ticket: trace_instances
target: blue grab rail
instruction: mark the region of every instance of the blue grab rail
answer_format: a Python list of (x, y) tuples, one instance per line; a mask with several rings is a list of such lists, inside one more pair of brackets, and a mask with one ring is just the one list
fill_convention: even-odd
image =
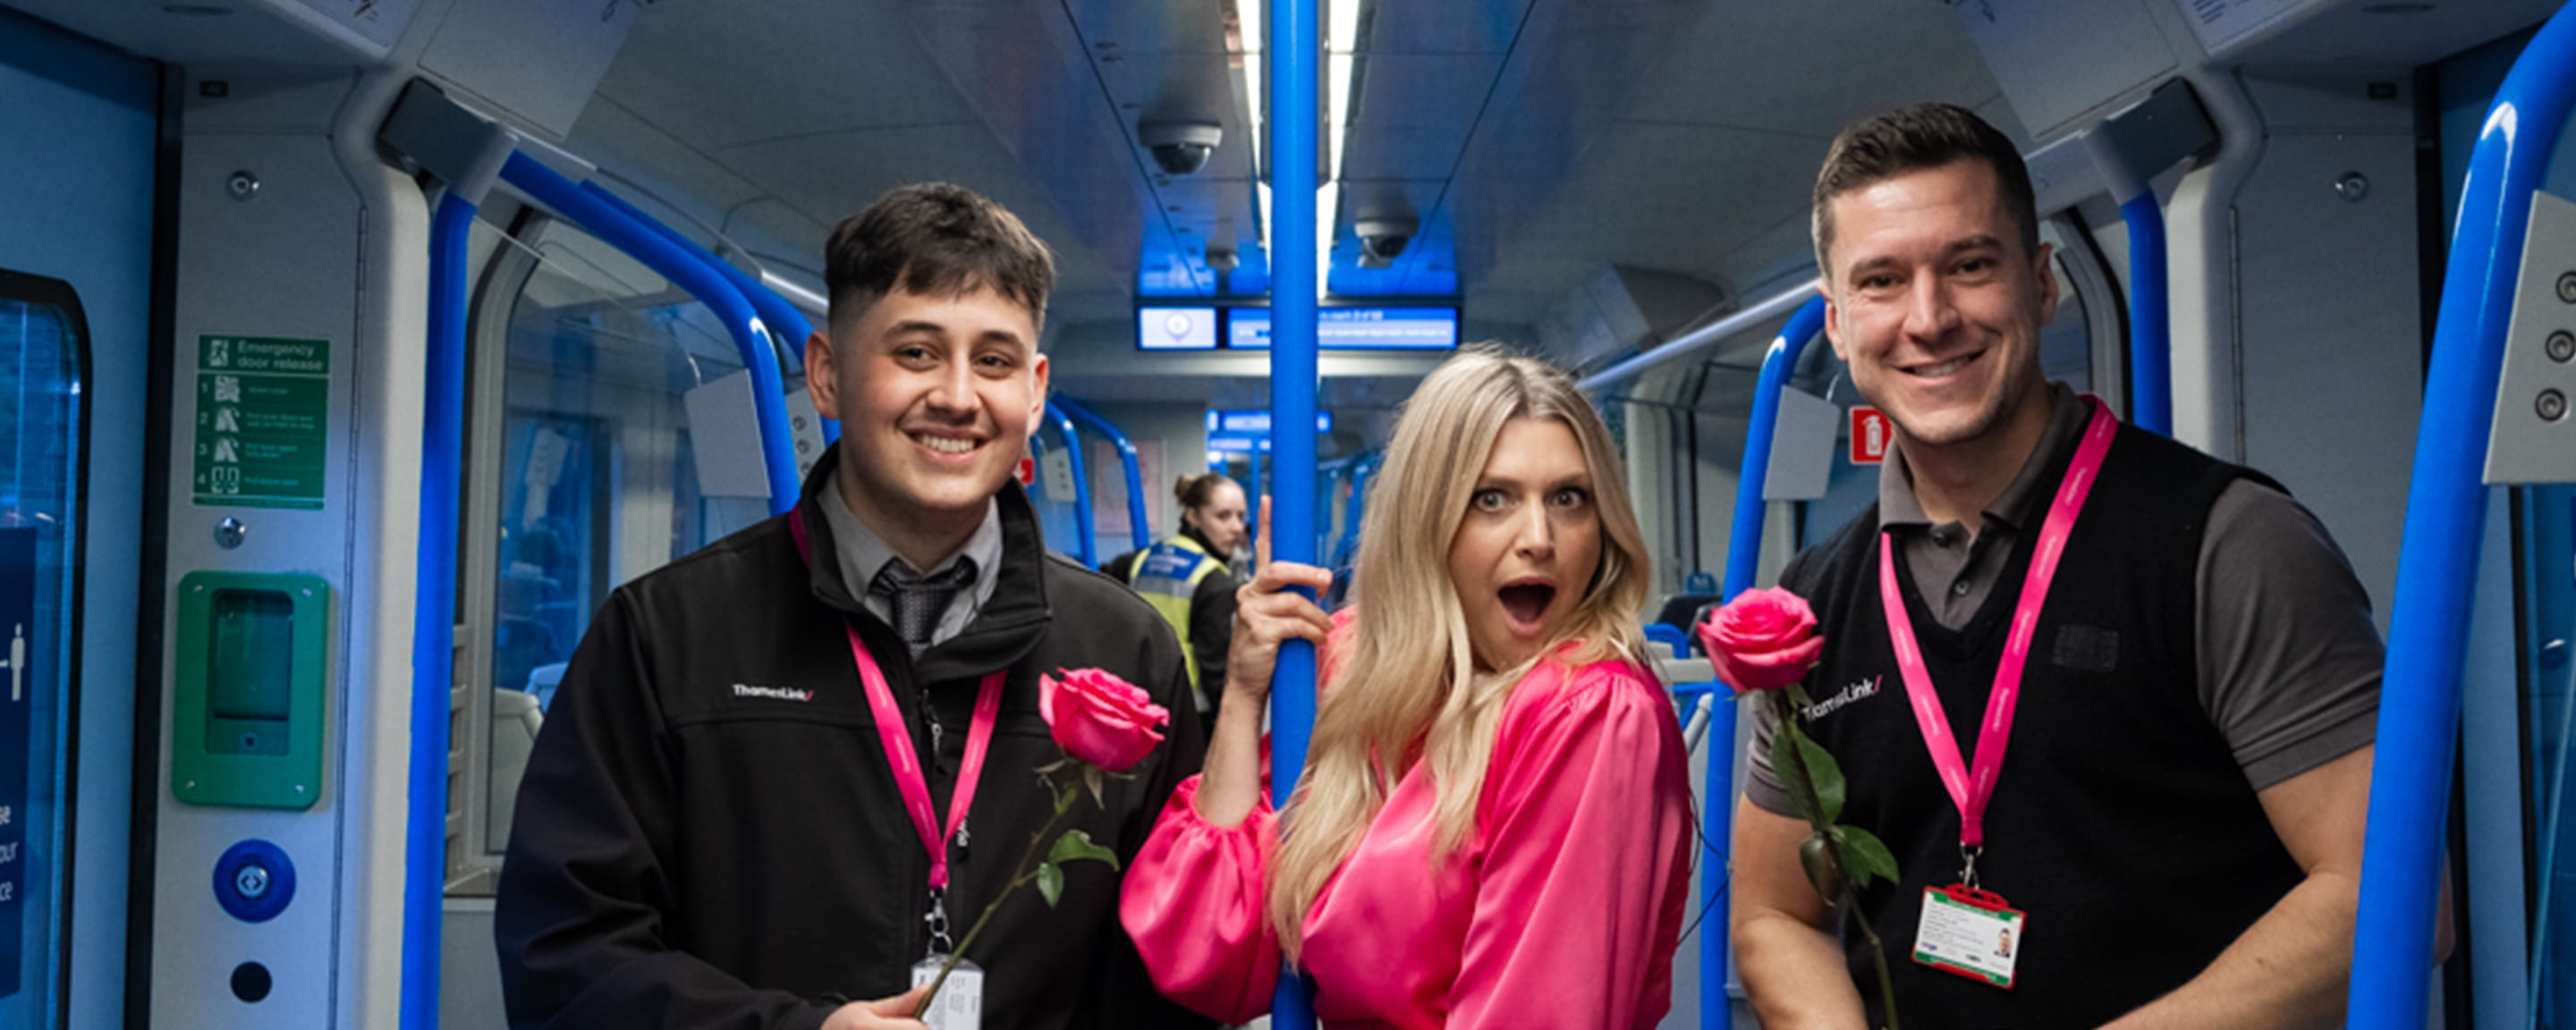
[(477, 205), (451, 192), (442, 198), (434, 215), (431, 233), (418, 554), (409, 724), (399, 1025), (404, 1030), (438, 1030), (439, 1018), (450, 720), (453, 686), (454, 625), (465, 385), (466, 247)]
[[(765, 323), (776, 330), (773, 334), (783, 359), (795, 361), (802, 372), (802, 347), (815, 330), (803, 313), (760, 281), (594, 182), (586, 180), (579, 187), (661, 236), (726, 279), (741, 294)], [(820, 433), (827, 443), (838, 440), (838, 421), (820, 418)]]
[(1081, 443), (1074, 423), (1056, 399), (1045, 404), (1044, 417), (1057, 428), (1067, 454), (1074, 495), (1071, 499), (1075, 509), (1077, 557), (1085, 567), (1097, 568), (1099, 564), (1089, 483), (1081, 450)]
[[(1320, 5), (1314, 0), (1273, 0), (1268, 4), (1271, 78), (1269, 170), (1273, 181), (1273, 224), (1270, 228), (1273, 323), (1270, 375), (1273, 439), (1274, 482), (1281, 485), (1272, 510), (1273, 558), (1314, 565), (1317, 503), (1311, 489), (1316, 463), (1317, 301), (1323, 282), (1319, 266), (1318, 217)], [(1292, 640), (1279, 648), (1272, 692), (1272, 804), (1283, 807), (1305, 765), (1315, 711), (1315, 654), (1311, 644)], [(1311, 1030), (1315, 1023), (1311, 985), (1299, 974), (1284, 970), (1273, 1004), (1274, 1026), (1282, 1030)]]
[(2470, 159), (2439, 312), (2407, 507), (2382, 689), (2347, 1013), (2354, 1030), (2410, 1030), (2423, 1026), (2449, 786), (2457, 738), (2462, 675), (2488, 492), (2481, 478), (2532, 198), (2576, 100), (2576, 5), (2556, 13), (2529, 43), (2498, 91)]
[(799, 494), (777, 354), (767, 327), (733, 284), (642, 221), (635, 220), (595, 193), (583, 190), (524, 152), (513, 152), (502, 170), (502, 179), (674, 282), (713, 311), (733, 338), (748, 371), (773, 516), (791, 510)]
[(2130, 392), (2132, 424), (2162, 436), (2171, 437), (2172, 408), (2171, 345), (2166, 235), (2162, 211), (2151, 187), (2122, 202), (2121, 210), (2129, 235)]
[[(1823, 328), (1825, 301), (1821, 294), (1800, 305), (1768, 348), (1758, 375), (1748, 436), (1738, 480), (1721, 596), (1729, 599), (1754, 586), (1766, 511), (1764, 493), (1778, 415), (1779, 399), (1804, 349)], [(1727, 857), (1721, 848), (1725, 833), (1705, 834), (1701, 866), (1702, 903), (1700, 965), (1701, 1027), (1722, 1030), (1731, 1024), (1730, 1000), (1726, 990), (1729, 944)], [(1708, 749), (1703, 786), (1703, 805), (1713, 818), (1724, 813), (1733, 795), (1733, 748), (1737, 730), (1737, 705), (1713, 704), (1704, 740)]]
[(1113, 425), (1070, 397), (1056, 397), (1049, 402), (1080, 427), (1087, 429), (1111, 442), (1119, 454), (1125, 480), (1131, 535), (1135, 548), (1140, 550), (1153, 546), (1153, 529), (1148, 520), (1147, 506), (1141, 480), (1140, 459), (1130, 439)]

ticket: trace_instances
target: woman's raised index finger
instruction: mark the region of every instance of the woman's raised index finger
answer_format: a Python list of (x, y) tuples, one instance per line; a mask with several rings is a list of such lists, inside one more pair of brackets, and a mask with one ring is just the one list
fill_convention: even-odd
[(1256, 573), (1271, 563), (1272, 518), (1273, 506), (1270, 495), (1266, 494), (1261, 495), (1257, 531), (1254, 544)]

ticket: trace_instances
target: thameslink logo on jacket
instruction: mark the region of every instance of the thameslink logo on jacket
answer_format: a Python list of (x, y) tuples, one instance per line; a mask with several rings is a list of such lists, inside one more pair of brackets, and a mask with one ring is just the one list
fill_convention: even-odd
[(1802, 708), (1803, 719), (1808, 722), (1815, 722), (1851, 703), (1875, 696), (1879, 692), (1884, 674), (1848, 684), (1833, 695)]
[(803, 689), (754, 685), (738, 683), (732, 685), (733, 696), (740, 698), (759, 698), (803, 702), (810, 702), (812, 698), (812, 691)]

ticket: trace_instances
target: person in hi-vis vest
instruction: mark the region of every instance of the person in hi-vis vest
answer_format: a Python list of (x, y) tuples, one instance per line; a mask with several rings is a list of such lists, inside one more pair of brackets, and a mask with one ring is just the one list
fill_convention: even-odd
[(1183, 646), (1199, 713), (1205, 723), (1213, 725), (1218, 694), (1202, 686), (1204, 671), (1225, 669), (1238, 586), (1226, 562), (1247, 543), (1246, 495), (1240, 486), (1220, 472), (1181, 477), (1174, 490), (1181, 507), (1180, 530), (1150, 547), (1118, 556), (1102, 567), (1105, 573), (1128, 584), (1172, 625)]

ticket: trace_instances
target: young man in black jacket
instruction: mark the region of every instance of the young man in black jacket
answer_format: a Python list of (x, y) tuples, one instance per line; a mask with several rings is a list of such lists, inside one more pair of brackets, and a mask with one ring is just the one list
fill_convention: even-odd
[[(842, 439), (812, 470), (796, 508), (618, 589), (598, 614), (569, 667), (528, 766), (499, 895), (496, 930), (510, 1020), (517, 1027), (915, 1028), (909, 971), (1000, 898), (1031, 836), (1054, 812), (1036, 769), (1062, 757), (1038, 711), (1039, 674), (1094, 666), (1125, 677), (1175, 714), (1165, 740), (1097, 805), (1082, 798), (1073, 823), (1126, 858), (1142, 843), (1171, 787), (1199, 768), (1204, 746), (1175, 636), (1153, 611), (1117, 582), (1045, 552), (1031, 504), (1010, 478), (1044, 402), (1048, 360), (1036, 350), (1054, 265), (1045, 247), (1008, 211), (957, 185), (901, 187), (835, 230), (827, 257), (831, 318), (807, 343), (808, 378), (820, 413), (841, 420)], [(1012, 893), (967, 956), (981, 968), (984, 1027), (1107, 1028), (1205, 1025), (1155, 994), (1116, 918), (1120, 874), (1102, 862), (1075, 862), (1052, 909), (1032, 889)], [(918, 832), (907, 792), (934, 807), (933, 834)], [(981, 765), (966, 764), (974, 738), (990, 740)], [(947, 885), (933, 889), (934, 854), (944, 855)], [(971, 819), (950, 834), (952, 807), (963, 804)], [(881, 669), (881, 687), (862, 683), (863, 664)]]

